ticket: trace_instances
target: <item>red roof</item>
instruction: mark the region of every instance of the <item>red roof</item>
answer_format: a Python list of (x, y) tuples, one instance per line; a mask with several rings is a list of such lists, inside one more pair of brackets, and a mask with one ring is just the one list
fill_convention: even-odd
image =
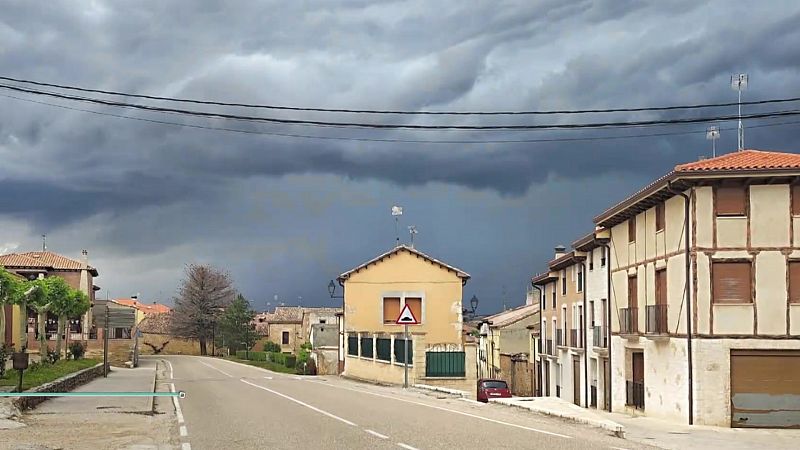
[(673, 171), (677, 172), (727, 171), (744, 170), (798, 169), (800, 169), (800, 154), (753, 150), (745, 150), (727, 154), (714, 158), (685, 164), (677, 165)]
[(121, 305), (133, 307), (147, 314), (154, 314), (167, 313), (171, 312), (171, 308), (165, 305), (155, 303), (149, 304), (142, 303), (135, 299), (113, 299), (114, 302)]
[[(39, 268), (57, 270), (80, 270), (84, 268), (84, 263), (49, 251), (35, 251), (37, 252), (13, 253), (0, 256), (0, 265), (11, 267)], [(94, 276), (98, 276), (97, 270), (89, 265), (89, 269)]]

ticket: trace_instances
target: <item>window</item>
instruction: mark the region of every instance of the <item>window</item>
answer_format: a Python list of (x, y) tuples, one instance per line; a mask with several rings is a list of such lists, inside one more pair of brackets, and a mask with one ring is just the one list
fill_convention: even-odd
[(566, 295), (567, 291), (567, 283), (566, 270), (562, 270), (561, 272), (562, 290), (562, 295)]
[(394, 324), (399, 316), (401, 311), (400, 304), (400, 297), (387, 297), (383, 299), (383, 324)]
[(628, 225), (629, 243), (632, 243), (636, 241), (636, 218), (635, 216), (628, 220)]
[(540, 288), (540, 306), (542, 310), (546, 310), (546, 300), (547, 302), (546, 293), (546, 285), (541, 287)]
[(583, 265), (579, 264), (577, 268), (577, 292), (582, 292), (583, 288), (584, 275), (583, 272)]
[(593, 249), (589, 251), (588, 256), (588, 267), (590, 271), (592, 271), (594, 267), (594, 257), (593, 259), (594, 254), (594, 250)]
[(556, 288), (555, 283), (553, 287), (552, 298), (552, 307), (555, 308), (556, 308)]
[(800, 303), (800, 261), (790, 261), (788, 266), (789, 274), (789, 303)]
[(600, 259), (601, 267), (605, 267), (606, 265), (606, 249), (607, 248), (603, 247), (599, 250), (601, 251)]
[(660, 203), (655, 206), (656, 220), (656, 231), (663, 231), (665, 224), (665, 203)]
[(637, 276), (633, 276), (628, 278), (628, 308), (638, 308)]
[(319, 323), (322, 324), (326, 324), (327, 320), (325, 319), (319, 319)]
[(347, 348), (347, 354), (351, 356), (358, 356), (358, 337), (354, 334), (350, 334), (352, 335), (348, 335)]
[(716, 204), (717, 216), (747, 216), (746, 205), (747, 188), (743, 186), (735, 187), (720, 187), (716, 188)]
[(792, 215), (800, 215), (800, 185), (791, 185), (791, 194), (792, 198), (791, 205), (791, 209)]
[(288, 345), (289, 343), (289, 332), (287, 331), (283, 331), (282, 334), (282, 344), (284, 345)]
[(422, 299), (417, 297), (418, 298), (412, 297), (405, 297), (405, 304), (408, 305), (415, 318), (420, 322), (422, 321)]
[(372, 336), (367, 337), (362, 335), (361, 340), (361, 357), (368, 358), (373, 358), (373, 340)]
[(590, 327), (594, 328), (595, 324), (595, 310), (594, 301), (590, 301), (589, 304), (590, 323)]
[(750, 262), (714, 262), (712, 266), (713, 276), (712, 284), (713, 292), (713, 303), (752, 303), (751, 278), (751, 274), (752, 266)]
[(656, 298), (655, 300), (657, 305), (667, 305), (667, 284), (666, 269), (662, 269), (655, 272), (655, 292)]

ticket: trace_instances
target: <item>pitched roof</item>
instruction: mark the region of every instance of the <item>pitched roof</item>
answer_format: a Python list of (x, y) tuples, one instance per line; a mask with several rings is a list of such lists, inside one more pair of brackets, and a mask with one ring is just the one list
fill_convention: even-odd
[[(13, 253), (0, 256), (0, 265), (11, 267), (37, 268), (57, 270), (80, 270), (84, 268), (84, 263), (49, 251), (37, 251), (35, 252)], [(93, 276), (98, 276), (97, 270), (89, 265), (89, 269)]]
[(171, 311), (171, 308), (165, 305), (155, 303), (149, 304), (142, 303), (135, 299), (114, 299), (114, 303), (115, 302), (119, 304), (133, 307), (147, 314), (151, 314), (166, 313)]
[[(604, 227), (611, 227), (627, 219), (632, 215), (675, 195), (674, 190), (684, 190), (691, 186), (693, 181), (720, 176), (779, 176), (800, 175), (800, 155), (793, 153), (766, 151), (748, 149), (722, 155), (718, 157), (694, 162), (676, 165), (673, 170), (611, 207), (594, 218), (595, 224)], [(670, 189), (671, 184), (674, 189)]]
[(443, 262), (425, 254), (414, 248), (404, 244), (395, 247), (391, 250), (376, 257), (348, 271), (341, 274), (337, 280), (344, 281), (351, 275), (373, 264), (380, 262), (384, 259), (401, 251), (405, 251), (413, 255), (420, 257), (445, 269), (456, 273), (457, 276), (465, 280), (470, 278), (469, 274), (453, 266), (451, 266)]
[(277, 306), (274, 312), (260, 314), (256, 316), (256, 320), (262, 318), (264, 323), (302, 323), (303, 313), (303, 308), (298, 306)]
[(172, 313), (164, 313), (160, 314), (154, 314), (146, 316), (138, 325), (136, 328), (144, 333), (157, 334), (170, 334), (172, 317)]
[(524, 305), (486, 317), (484, 320), (493, 322), (490, 327), (495, 328), (507, 326), (517, 322), (538, 313), (539, 311), (539, 304), (533, 304), (531, 305)]

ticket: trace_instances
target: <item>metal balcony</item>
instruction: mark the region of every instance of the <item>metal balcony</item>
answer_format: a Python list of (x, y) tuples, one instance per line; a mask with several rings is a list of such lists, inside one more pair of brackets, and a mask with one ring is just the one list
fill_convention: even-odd
[(639, 334), (638, 315), (638, 308), (634, 307), (627, 308), (620, 308), (620, 334)]
[(667, 305), (663, 304), (664, 305), (648, 305), (646, 308), (646, 333), (653, 335), (668, 335), (668, 326)]

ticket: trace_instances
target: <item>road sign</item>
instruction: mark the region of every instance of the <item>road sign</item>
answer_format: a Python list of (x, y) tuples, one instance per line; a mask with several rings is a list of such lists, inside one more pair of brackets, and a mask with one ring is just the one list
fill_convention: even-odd
[(408, 304), (406, 304), (402, 310), (396, 321), (396, 324), (403, 325), (416, 325), (420, 324), (419, 320), (415, 317)]

